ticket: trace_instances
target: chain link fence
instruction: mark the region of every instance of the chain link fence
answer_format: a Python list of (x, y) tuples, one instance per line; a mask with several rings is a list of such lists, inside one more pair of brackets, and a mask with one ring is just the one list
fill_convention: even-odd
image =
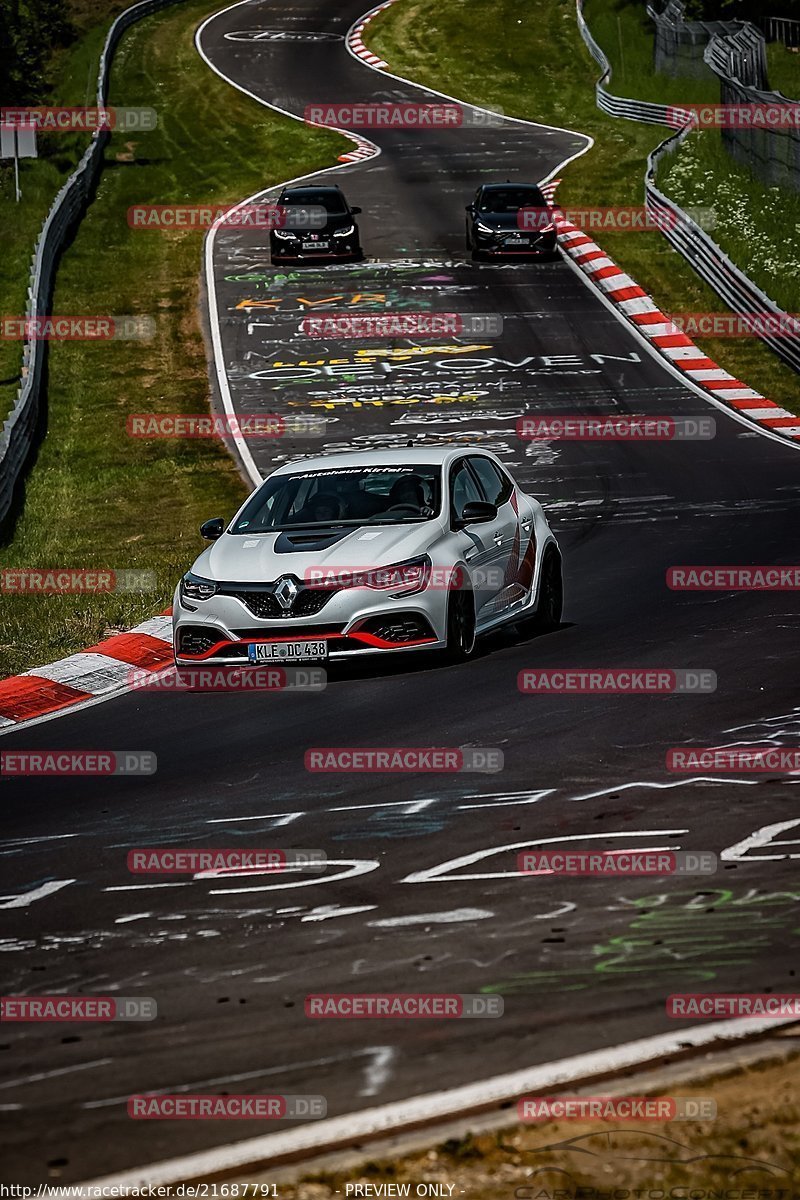
[[(43, 224), (32, 259), (25, 316), (32, 320), (49, 315), (58, 261), (69, 235), (81, 218), (92, 199), (102, 168), (104, 148), (110, 137), (109, 131), (105, 128), (96, 130), (82, 158), (57, 195)], [(47, 359), (47, 342), (31, 337), (24, 341), (20, 388), (11, 411), (0, 433), (0, 528), (6, 523), (11, 513), (16, 488), (22, 477), (33, 448), (42, 432)], [(102, 109), (107, 105), (110, 69), (116, 47), (125, 31), (138, 20), (180, 0), (142, 0), (118, 16), (109, 29), (100, 59), (97, 84), (97, 106)]]
[(654, 68), (656, 72), (673, 77), (712, 79), (713, 75), (704, 57), (704, 52), (712, 37), (741, 29), (743, 23), (738, 21), (724, 22), (685, 21), (684, 10), (681, 0), (670, 0), (661, 12), (648, 5), (647, 12), (654, 24)]
[(778, 186), (800, 192), (800, 129), (790, 123), (781, 124), (781, 109), (790, 117), (787, 105), (793, 106), (795, 112), (800, 111), (800, 106), (778, 92), (763, 90), (767, 82), (765, 43), (763, 35), (751, 24), (736, 33), (712, 38), (705, 52), (706, 63), (719, 79), (722, 104), (736, 107), (744, 114), (763, 115), (766, 123), (760, 125), (729, 121), (720, 130), (723, 145), (732, 158), (748, 168), (769, 186)]

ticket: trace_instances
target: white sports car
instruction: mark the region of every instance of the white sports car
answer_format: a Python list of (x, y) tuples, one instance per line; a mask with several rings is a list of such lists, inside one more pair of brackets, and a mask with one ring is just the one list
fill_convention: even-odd
[(437, 650), (455, 662), (473, 654), (477, 636), (504, 623), (534, 618), (543, 629), (560, 624), (563, 597), (561, 555), (540, 503), (518, 487), (495, 456), (483, 449), (449, 446), (338, 453), (283, 464), (256, 489), (226, 528), (221, 517), (205, 522), (200, 533), (214, 544), (205, 549), (175, 589), (173, 618), (176, 665), (313, 662), (379, 653)]

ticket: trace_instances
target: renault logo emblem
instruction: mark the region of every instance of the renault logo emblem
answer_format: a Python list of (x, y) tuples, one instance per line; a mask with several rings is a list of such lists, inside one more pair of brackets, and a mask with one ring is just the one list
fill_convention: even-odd
[(274, 594), (282, 609), (287, 610), (291, 609), (298, 593), (298, 588), (294, 581), (288, 577), (282, 577), (275, 586)]

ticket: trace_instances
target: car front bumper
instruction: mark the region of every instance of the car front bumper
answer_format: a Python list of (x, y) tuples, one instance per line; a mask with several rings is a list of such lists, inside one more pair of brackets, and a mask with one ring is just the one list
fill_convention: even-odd
[(271, 256), (275, 259), (297, 260), (317, 258), (350, 258), (361, 255), (361, 248), (359, 244), (350, 242), (336, 242), (326, 249), (320, 249), (312, 243), (280, 243), (274, 240), (271, 244)]
[(498, 236), (478, 233), (476, 240), (476, 247), (480, 252), (497, 256), (553, 257), (557, 252), (557, 238), (555, 233), (542, 236), (527, 245), (510, 245)]
[(173, 602), (173, 641), (176, 663), (186, 666), (203, 663), (249, 665), (248, 644), (305, 640), (325, 640), (331, 660), (360, 657), (365, 655), (441, 649), (445, 646), (446, 632), (447, 593), (428, 590), (407, 596), (370, 598), (362, 589), (343, 589), (332, 596), (317, 613), (309, 616), (260, 619), (240, 600), (232, 596), (217, 595), (206, 601), (183, 604), (178, 587)]

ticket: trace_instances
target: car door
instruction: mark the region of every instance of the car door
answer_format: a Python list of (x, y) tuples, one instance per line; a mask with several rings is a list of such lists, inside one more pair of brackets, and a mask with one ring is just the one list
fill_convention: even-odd
[[(466, 543), (462, 552), (472, 575), (478, 623), (490, 619), (496, 610), (497, 597), (503, 587), (505, 570), (503, 563), (504, 518), (499, 515), (494, 520), (470, 525), (459, 531)], [(486, 497), (478, 479), (465, 456), (457, 460), (450, 469), (449, 490), (451, 521), (462, 516), (466, 503), (486, 501)]]
[(531, 508), (517, 492), (512, 481), (500, 467), (487, 457), (480, 455), (470, 455), (467, 461), (479, 482), (485, 499), (498, 508), (497, 528), (501, 536), (496, 563), (502, 574), (502, 581), (492, 604), (493, 613), (502, 613), (527, 598), (532, 580), (532, 566), (535, 561), (535, 546), (532, 542), (533, 532), (533, 514)]

